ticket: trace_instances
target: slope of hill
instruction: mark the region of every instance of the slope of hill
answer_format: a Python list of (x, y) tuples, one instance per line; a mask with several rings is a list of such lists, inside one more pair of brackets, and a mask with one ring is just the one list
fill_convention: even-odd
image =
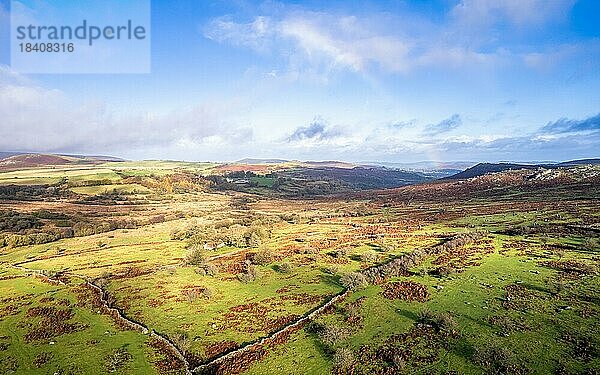
[(49, 166), (61, 166), (87, 164), (98, 164), (104, 162), (112, 161), (114, 162), (124, 160), (118, 158), (107, 156), (93, 156), (71, 155), (48, 154), (30, 153), (4, 153), (8, 155), (0, 160), (0, 170), (4, 171), (31, 168), (35, 168)]
[(482, 176), (486, 174), (506, 171), (523, 169), (532, 170), (540, 168), (553, 169), (565, 167), (600, 164), (600, 159), (584, 159), (580, 160), (576, 160), (553, 164), (528, 164), (506, 163), (480, 163), (457, 174), (445, 178), (455, 180), (473, 178), (473, 177)]
[(447, 177), (447, 179), (465, 179), (484, 175), (490, 173), (500, 172), (509, 170), (522, 169), (534, 169), (539, 166), (533, 165), (522, 164), (502, 163), (480, 163), (463, 171), (454, 175)]
[(35, 167), (49, 165), (64, 165), (73, 163), (73, 159), (69, 157), (56, 155), (36, 154), (20, 154), (18, 155), (14, 155), (0, 160), (0, 168), (4, 169), (9, 168), (11, 169)]

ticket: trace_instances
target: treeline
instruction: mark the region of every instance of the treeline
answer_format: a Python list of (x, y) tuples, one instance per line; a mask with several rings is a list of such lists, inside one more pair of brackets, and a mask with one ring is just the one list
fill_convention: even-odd
[(64, 189), (59, 186), (43, 185), (2, 185), (0, 188), (0, 200), (37, 200), (45, 198), (67, 197), (72, 194), (68, 190)]
[(73, 181), (69, 180), (67, 184), (68, 188), (75, 187), (84, 187), (95, 186), (110, 185), (114, 182), (110, 179), (106, 178), (105, 179), (87, 180), (83, 180)]
[(13, 211), (2, 211), (0, 215), (0, 247), (17, 247), (48, 243), (67, 238), (80, 237), (103, 233), (119, 229), (134, 229), (144, 225), (159, 223), (181, 217), (180, 213), (168, 216), (157, 215), (143, 219), (120, 218), (95, 222), (84, 219), (47, 211), (40, 211), (32, 213), (21, 213)]
[(80, 237), (98, 234), (118, 229), (133, 229), (145, 224), (137, 220), (129, 219), (122, 219), (93, 223), (95, 222), (89, 222), (61, 223), (68, 225), (63, 227), (51, 227), (33, 232), (7, 233), (0, 234), (0, 247), (16, 247), (33, 245), (53, 242), (65, 238)]

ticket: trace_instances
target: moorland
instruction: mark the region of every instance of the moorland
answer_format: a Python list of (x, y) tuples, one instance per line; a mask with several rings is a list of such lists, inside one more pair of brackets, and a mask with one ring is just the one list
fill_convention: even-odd
[(600, 372), (600, 166), (592, 160), (550, 166), (478, 166), (468, 170), (416, 171), (334, 162), (251, 161), (236, 163), (201, 163), (170, 161), (127, 161), (111, 158), (35, 154), (8, 156), (0, 161), (0, 372), (19, 374), (441, 374), (592, 374)]

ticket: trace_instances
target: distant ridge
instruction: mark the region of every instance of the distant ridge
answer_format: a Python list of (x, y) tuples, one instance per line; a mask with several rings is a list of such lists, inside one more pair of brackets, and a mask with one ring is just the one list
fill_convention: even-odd
[(244, 158), (233, 163), (240, 164), (277, 164), (289, 162), (288, 160), (282, 159), (269, 159), (249, 158)]
[(595, 165), (600, 164), (600, 159), (598, 158), (594, 158), (590, 159), (584, 159), (569, 161), (556, 164), (559, 166), (566, 166), (587, 165)]
[(459, 173), (443, 178), (453, 180), (466, 179), (481, 176), (490, 173), (502, 172), (508, 170), (544, 168), (551, 169), (581, 165), (593, 165), (600, 164), (600, 159), (583, 159), (577, 160), (551, 164), (527, 164), (505, 163), (480, 163)]
[(88, 164), (97, 164), (110, 161), (113, 162), (124, 160), (115, 157), (105, 156), (94, 156), (72, 155), (51, 154), (33, 153), (1, 153), (0, 157), (5, 156), (0, 159), (0, 170), (9, 170), (25, 168), (31, 168), (49, 166), (77, 165)]

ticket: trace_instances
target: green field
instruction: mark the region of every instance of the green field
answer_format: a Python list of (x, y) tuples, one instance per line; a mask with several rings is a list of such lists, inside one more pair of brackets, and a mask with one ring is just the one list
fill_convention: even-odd
[[(73, 373), (176, 374), (207, 364), (196, 373), (293, 374), (432, 374), (595, 373), (600, 371), (600, 244), (600, 191), (597, 181), (578, 180), (552, 185), (531, 185), (527, 180), (515, 186), (513, 174), (506, 188), (470, 182), (450, 182), (351, 195), (288, 199), (224, 189), (208, 177), (215, 164), (147, 161), (107, 163), (83, 167), (39, 168), (0, 173), (1, 217), (0, 278), (0, 372), (22, 374)], [(306, 321), (302, 318), (347, 289), (348, 295)], [(274, 188), (274, 178), (255, 175), (256, 192)], [(371, 280), (366, 275), (395, 262), (402, 265)], [(137, 322), (161, 337), (130, 327), (123, 321)], [(271, 338), (247, 350), (235, 351), (262, 338)], [(233, 350), (232, 361), (223, 355)]]

